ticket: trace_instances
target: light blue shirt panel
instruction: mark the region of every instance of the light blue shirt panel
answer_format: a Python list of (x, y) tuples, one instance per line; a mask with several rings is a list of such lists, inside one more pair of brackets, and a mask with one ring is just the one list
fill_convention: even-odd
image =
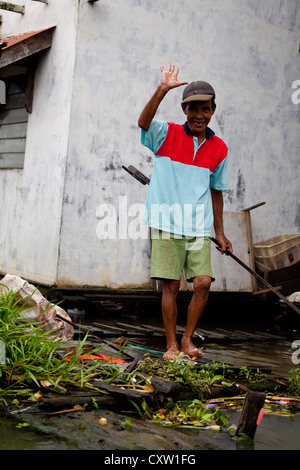
[[(145, 210), (143, 219), (143, 223), (160, 230), (187, 236), (210, 236), (212, 231), (213, 217), (210, 191), (209, 187), (210, 175), (210, 169), (197, 167), (173, 161), (169, 157), (155, 158), (154, 168), (147, 197)], [(183, 180), (187, 184), (182, 184)]]
[(194, 157), (193, 161), (194, 160), (197, 152), (200, 147), (206, 142), (206, 137), (200, 144), (199, 146), (198, 142), (198, 138), (197, 137), (193, 137), (194, 147)]
[(210, 181), (210, 187), (214, 189), (223, 191), (228, 190), (228, 158), (226, 157), (215, 169), (211, 174)]
[(168, 130), (168, 123), (164, 121), (156, 120), (152, 120), (150, 125), (148, 131), (142, 129), (141, 134), (141, 144), (149, 148), (154, 154), (158, 151), (162, 144), (167, 134)]

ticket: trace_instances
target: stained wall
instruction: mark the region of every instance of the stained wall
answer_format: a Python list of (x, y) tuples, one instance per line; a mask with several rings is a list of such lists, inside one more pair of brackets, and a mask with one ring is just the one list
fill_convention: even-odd
[[(300, 8), (298, 0), (192, 0), (180, 1), (126, 0), (101, 0), (92, 4), (84, 0), (49, 0), (48, 5), (26, 0), (27, 13), (21, 18), (4, 11), (1, 35), (57, 24), (52, 49), (45, 54), (37, 74), (33, 112), (30, 119), (24, 171), (0, 171), (1, 221), (1, 271), (14, 270), (33, 278), (63, 285), (89, 285), (118, 287), (149, 286), (150, 249), (147, 229), (139, 227), (138, 220), (148, 190), (122, 170), (122, 166), (134, 165), (150, 178), (153, 167), (153, 155), (141, 145), (137, 120), (140, 112), (160, 81), (160, 66), (172, 63), (179, 67), (181, 80), (191, 81), (200, 79), (210, 81), (216, 90), (217, 111), (210, 124), (216, 133), (225, 140), (229, 148), (229, 190), (224, 194), (225, 210), (234, 213), (262, 201), (267, 203), (251, 213), (254, 242), (283, 233), (299, 232), (299, 135), (300, 105), (291, 100), (297, 91), (291, 87), (299, 79)], [(181, 123), (184, 119), (180, 105), (182, 90), (178, 88), (167, 95), (156, 114), (158, 118)], [(239, 240), (242, 233), (229, 227), (235, 242), (240, 244), (242, 251), (247, 249), (247, 240)], [(228, 290), (244, 290), (234, 270)]]

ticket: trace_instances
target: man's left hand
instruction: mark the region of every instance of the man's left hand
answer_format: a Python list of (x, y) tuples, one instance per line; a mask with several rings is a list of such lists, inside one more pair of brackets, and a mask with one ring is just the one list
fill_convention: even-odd
[(221, 253), (222, 254), (226, 254), (226, 252), (230, 252), (231, 253), (233, 252), (232, 243), (227, 239), (225, 235), (218, 235), (220, 236), (216, 236), (216, 239), (220, 245), (221, 246), (217, 247)]

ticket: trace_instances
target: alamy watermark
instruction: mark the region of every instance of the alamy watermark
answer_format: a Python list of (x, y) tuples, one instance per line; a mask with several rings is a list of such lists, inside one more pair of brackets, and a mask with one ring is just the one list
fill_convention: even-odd
[(297, 90), (293, 92), (292, 95), (291, 99), (293, 104), (298, 105), (300, 104), (300, 80), (295, 80), (292, 84), (292, 89), (293, 89)]
[(0, 80), (0, 104), (6, 104), (6, 85), (4, 81)]
[[(175, 204), (170, 205), (166, 204), (151, 204), (148, 212), (144, 204), (137, 203), (129, 204), (127, 196), (119, 196), (118, 205), (106, 203), (100, 204), (97, 208), (95, 217), (99, 220), (96, 227), (96, 234), (99, 239), (131, 239), (133, 240), (149, 238), (149, 227), (143, 223), (143, 216), (145, 213), (145, 218), (153, 220), (162, 227), (176, 226), (178, 234), (171, 235), (176, 239), (182, 239), (182, 234), (189, 233), (188, 249), (193, 250), (202, 248), (203, 239), (198, 235), (204, 232), (204, 204)], [(159, 230), (151, 229), (151, 239), (159, 238)], [(162, 238), (170, 238), (168, 231), (162, 231)]]
[(2, 365), (6, 363), (6, 351), (5, 344), (1, 339), (0, 342), (0, 365)]
[(300, 340), (295, 340), (292, 344), (292, 349), (296, 349), (295, 350), (292, 354), (292, 363), (295, 365), (299, 365), (300, 363)]

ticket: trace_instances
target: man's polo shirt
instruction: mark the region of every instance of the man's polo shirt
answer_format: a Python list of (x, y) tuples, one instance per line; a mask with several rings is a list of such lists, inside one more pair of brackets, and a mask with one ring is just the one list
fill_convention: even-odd
[(147, 132), (142, 129), (141, 143), (152, 151), (156, 158), (147, 196), (143, 223), (153, 228), (175, 234), (194, 237), (211, 236), (213, 225), (213, 214), (210, 188), (221, 190), (228, 190), (228, 179), (227, 146), (221, 139), (217, 137), (211, 129), (207, 128), (206, 138), (199, 146), (197, 137), (193, 136), (187, 124), (181, 125), (157, 120), (153, 120)]

